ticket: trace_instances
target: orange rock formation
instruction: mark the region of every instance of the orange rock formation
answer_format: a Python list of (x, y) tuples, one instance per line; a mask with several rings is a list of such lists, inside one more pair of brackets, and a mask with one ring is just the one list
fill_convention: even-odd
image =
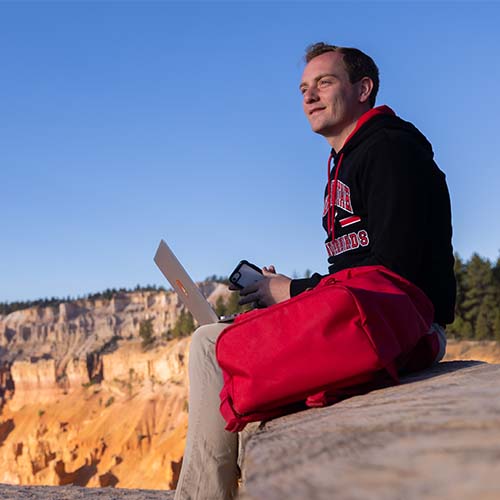
[[(119, 294), (110, 300), (93, 300), (81, 299), (51, 307), (36, 307), (14, 312), (0, 318), (0, 483), (17, 484), (103, 486), (161, 489), (173, 488), (177, 480), (183, 453), (187, 422), (187, 375), (186, 371), (189, 339), (167, 341), (163, 339), (155, 349), (143, 352), (138, 334), (141, 322), (151, 318), (156, 339), (164, 338), (165, 332), (174, 326), (183, 308), (174, 292), (152, 291)], [(224, 285), (207, 281), (199, 286), (212, 304), (229, 293)]]
[[(76, 387), (70, 390), (58, 388), (54, 383), (54, 363), (45, 362), (13, 364), (14, 380), (20, 375), (25, 382), (16, 386), (15, 397), (4, 405), (0, 426), (0, 482), (14, 484), (64, 485), (69, 484), (94, 487), (105, 486), (154, 489), (169, 489), (175, 487), (182, 457), (187, 424), (187, 407), (186, 364), (188, 339), (170, 342), (168, 346), (143, 353), (138, 342), (128, 343), (112, 353), (105, 355), (103, 361), (105, 377), (101, 383)], [(110, 379), (105, 375), (108, 368)]]

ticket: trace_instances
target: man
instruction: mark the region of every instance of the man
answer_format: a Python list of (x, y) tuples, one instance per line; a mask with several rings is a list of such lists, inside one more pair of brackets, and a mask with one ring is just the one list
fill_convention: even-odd
[[(327, 233), (326, 244), (330, 273), (358, 266), (383, 265), (406, 278), (422, 289), (434, 304), (435, 322), (440, 333), (441, 349), (438, 359), (444, 354), (445, 342), (443, 326), (453, 321), (455, 293), (451, 239), (451, 218), (449, 198), (444, 175), (434, 163), (432, 148), (426, 139), (412, 124), (399, 119), (388, 106), (374, 107), (379, 81), (378, 70), (372, 59), (359, 50), (318, 43), (307, 49), (305, 67), (300, 85), (304, 110), (313, 131), (324, 136), (332, 149), (329, 161), (323, 225)], [(198, 329), (193, 336), (190, 357), (190, 376), (191, 384), (189, 426), (185, 457), (175, 499), (230, 499), (234, 495), (237, 476), (237, 435), (224, 431), (225, 423), (219, 412), (219, 393), (222, 386), (222, 376), (214, 355), (215, 341), (225, 325), (210, 325)], [(293, 280), (276, 272), (274, 266), (262, 269), (266, 278), (240, 291), (242, 304), (253, 302), (263, 307), (284, 301), (318, 284), (322, 276), (316, 274), (307, 279)]]

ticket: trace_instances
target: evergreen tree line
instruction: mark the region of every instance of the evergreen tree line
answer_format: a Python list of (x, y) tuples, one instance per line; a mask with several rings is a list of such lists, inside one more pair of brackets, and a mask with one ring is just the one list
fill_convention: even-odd
[[(66, 300), (59, 298), (54, 297), (50, 298), (39, 299), (30, 301), (22, 301), (4, 302), (0, 303), (0, 315), (6, 315), (16, 311), (32, 307), (52, 307), (57, 308), (59, 304), (66, 301)], [(68, 297), (70, 301), (71, 299)]]
[(474, 253), (469, 261), (464, 263), (458, 255), (455, 256), (455, 273), (457, 281), (457, 292), (456, 315), (454, 323), (448, 326), (447, 331), (448, 335), (461, 339), (487, 340), (487, 339), (500, 341), (500, 256), (494, 265), (488, 260)]
[(74, 297), (68, 296), (64, 298), (60, 297), (55, 297), (24, 301), (0, 302), (0, 315), (6, 315), (16, 311), (33, 307), (49, 307), (58, 308), (61, 303), (65, 303), (77, 300), (97, 300), (101, 299), (108, 300), (112, 299), (114, 296), (125, 293), (157, 291), (166, 291), (165, 287), (154, 285), (149, 285), (142, 286), (138, 284), (133, 288), (109, 288), (97, 293), (90, 293), (82, 296)]
[[(6, 315), (16, 311), (33, 307), (49, 307), (58, 308), (61, 303), (65, 303), (77, 300), (111, 300), (114, 296), (125, 293), (142, 292), (167, 291), (166, 287), (154, 285), (141, 285), (137, 284), (134, 288), (108, 288), (101, 292), (91, 293), (82, 296), (74, 297), (70, 296), (64, 297), (55, 297), (24, 301), (0, 302), (0, 315)], [(203, 281), (212, 281), (229, 285), (228, 277), (213, 275), (208, 277)]]

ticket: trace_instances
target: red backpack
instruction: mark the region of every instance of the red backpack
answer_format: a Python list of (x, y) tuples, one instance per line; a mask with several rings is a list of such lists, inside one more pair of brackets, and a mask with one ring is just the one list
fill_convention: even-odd
[(235, 432), (242, 430), (247, 422), (265, 420), (308, 406), (321, 406), (378, 388), (399, 383), (398, 371), (405, 369), (417, 370), (431, 365), (440, 349), (436, 333), (429, 334), (434, 312), (432, 303), (420, 289), (402, 277), (382, 266), (366, 266), (346, 270), (324, 277), (316, 287), (286, 301), (241, 315), (220, 334), (216, 346), (216, 355), (224, 377), (220, 410), (227, 423), (226, 429)]

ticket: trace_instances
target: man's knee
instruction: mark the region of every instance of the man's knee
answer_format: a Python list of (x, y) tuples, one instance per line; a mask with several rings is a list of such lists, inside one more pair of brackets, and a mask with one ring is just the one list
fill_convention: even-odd
[(190, 360), (192, 360), (200, 357), (215, 356), (215, 344), (220, 332), (225, 328), (218, 323), (200, 326), (192, 335), (190, 349)]
[(196, 380), (206, 379), (211, 377), (215, 374), (220, 375), (220, 368), (216, 360), (215, 345), (220, 332), (224, 329), (224, 325), (218, 324), (203, 325), (193, 333), (189, 353), (189, 374), (191, 383)]

